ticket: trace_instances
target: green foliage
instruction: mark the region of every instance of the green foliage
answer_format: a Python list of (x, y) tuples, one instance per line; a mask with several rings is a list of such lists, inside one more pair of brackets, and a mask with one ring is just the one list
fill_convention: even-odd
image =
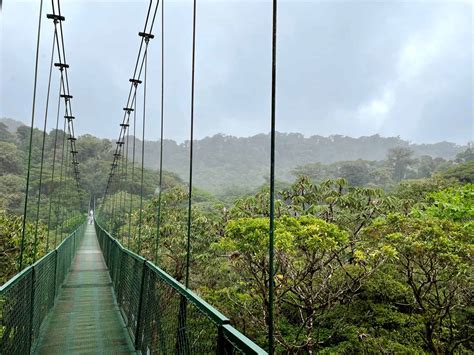
[[(276, 221), (275, 227), (276, 289), (277, 337), (282, 349), (289, 352), (301, 349), (312, 351), (328, 338), (331, 334), (322, 334), (318, 325), (319, 320), (338, 303), (353, 296), (364, 282), (367, 277), (375, 271), (393, 251), (389, 248), (376, 245), (370, 241), (350, 242), (349, 234), (335, 225), (311, 216), (292, 217), (284, 216)], [(238, 284), (241, 296), (232, 300), (251, 315), (251, 321), (255, 329), (263, 333), (266, 329), (265, 318), (269, 282), (267, 253), (269, 224), (268, 218), (239, 218), (228, 222), (225, 231), (225, 236), (214, 245), (214, 249), (228, 254), (235, 273), (243, 281), (231, 280), (231, 284)], [(300, 314), (299, 318), (290, 314)]]
[(21, 210), (21, 208), (24, 198), (24, 193), (25, 179), (19, 175), (11, 174), (0, 175), (0, 209), (8, 211), (19, 214)]
[(17, 148), (15, 145), (16, 144), (0, 141), (0, 176), (8, 173), (13, 174), (21, 174), (22, 172), (21, 155)]
[(367, 232), (375, 237), (382, 239), (396, 251), (396, 261), (393, 266), (399, 275), (403, 277), (411, 290), (411, 297), (407, 300), (413, 311), (421, 315), (424, 326), (422, 337), (427, 349), (435, 353), (451, 353), (468, 340), (467, 336), (469, 325), (461, 323), (456, 309), (472, 303), (468, 290), (472, 288), (468, 277), (474, 272), (470, 258), (474, 250), (472, 243), (472, 234), (467, 234), (465, 228), (451, 221), (440, 219), (423, 214), (419, 216), (405, 216), (398, 214), (392, 214), (383, 219), (377, 221)]
[(465, 163), (454, 166), (446, 170), (442, 175), (446, 178), (452, 178), (457, 180), (462, 183), (474, 183), (474, 160), (470, 160)]
[(406, 180), (399, 183), (392, 192), (392, 195), (400, 201), (400, 205), (399, 210), (408, 213), (415, 204), (422, 202), (426, 202), (428, 194), (434, 192), (450, 187), (459, 185), (454, 179), (446, 179), (436, 176), (428, 179)]
[[(119, 224), (116, 235), (121, 235), (125, 245), (136, 251), (140, 250), (141, 255), (151, 260), (156, 260), (162, 268), (180, 282), (184, 282), (186, 261), (188, 205), (187, 201), (188, 193), (185, 186), (177, 185), (162, 192), (160, 228), (160, 237), (157, 241), (157, 224), (158, 196), (154, 197), (145, 203), (142, 215), (142, 223), (140, 228), (139, 221), (139, 196), (134, 196), (135, 206), (132, 216), (131, 237), (128, 241), (128, 230), (125, 225), (128, 221), (128, 217)], [(201, 195), (201, 203), (193, 207), (192, 212), (191, 258), (190, 263), (193, 271), (191, 280), (193, 284), (199, 285), (199, 277), (197, 276), (206, 266), (206, 259), (209, 255), (208, 250), (209, 245), (216, 239), (217, 229), (217, 213), (210, 213), (203, 210), (202, 205), (205, 195)], [(158, 252), (155, 259), (156, 247), (159, 247)]]
[[(0, 284), (4, 283), (18, 272), (18, 264), (22, 233), (22, 217), (8, 214), (4, 211), (0, 211)], [(31, 223), (26, 223), (24, 257), (24, 265), (27, 266), (32, 263), (33, 259), (34, 240), (35, 224)], [(40, 223), (38, 233), (37, 256), (36, 261), (45, 254), (46, 240), (46, 227)]]
[(468, 223), (474, 221), (474, 184), (468, 184), (461, 186), (453, 187), (427, 194), (427, 198), (429, 202), (425, 209), (426, 213), (434, 217), (451, 221), (463, 223)]
[(458, 153), (456, 156), (456, 161), (460, 163), (464, 163), (472, 161), (474, 161), (474, 150), (472, 147), (472, 143), (471, 146), (468, 148), (463, 152)]

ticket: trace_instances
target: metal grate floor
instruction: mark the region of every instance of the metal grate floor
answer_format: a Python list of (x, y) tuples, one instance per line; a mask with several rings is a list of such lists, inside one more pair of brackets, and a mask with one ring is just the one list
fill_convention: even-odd
[(43, 326), (35, 353), (40, 354), (134, 354), (135, 352), (131, 341), (120, 314), (113, 292), (111, 280), (98, 243), (93, 225), (87, 225), (84, 238), (54, 306)]

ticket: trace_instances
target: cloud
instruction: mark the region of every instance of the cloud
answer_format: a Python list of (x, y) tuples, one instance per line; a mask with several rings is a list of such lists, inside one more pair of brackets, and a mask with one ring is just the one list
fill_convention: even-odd
[[(430, 142), (444, 139), (464, 143), (473, 137), (473, 2), (395, 1), (279, 1), (277, 77), (277, 127), (280, 131), (325, 135), (333, 134), (364, 135), (379, 133), (383, 135), (399, 135), (410, 140)], [(271, 1), (205, 1), (198, 1), (196, 57), (196, 137), (220, 133), (245, 136), (269, 131), (271, 64)], [(139, 40), (137, 33), (142, 28), (147, 2), (65, 1), (62, 7), (66, 17), (65, 32), (78, 132), (110, 137), (117, 136)], [(0, 115), (29, 121), (37, 14), (37, 2), (6, 2), (0, 14), (2, 30)], [(189, 137), (192, 1), (166, 1), (165, 38), (165, 137), (182, 141)], [(154, 40), (150, 45), (149, 79), (147, 114), (147, 138), (156, 139), (159, 135), (161, 65), (160, 18), (158, 14)], [(39, 88), (44, 92), (52, 24), (45, 22), (43, 26)], [(44, 94), (39, 94), (38, 113), (44, 111)], [(21, 22), (23, 36), (16, 36)]]
[(394, 93), (390, 90), (386, 90), (382, 97), (371, 100), (369, 103), (361, 105), (358, 110), (356, 115), (361, 125), (366, 126), (372, 127), (373, 132), (378, 132), (383, 125), (395, 103)]

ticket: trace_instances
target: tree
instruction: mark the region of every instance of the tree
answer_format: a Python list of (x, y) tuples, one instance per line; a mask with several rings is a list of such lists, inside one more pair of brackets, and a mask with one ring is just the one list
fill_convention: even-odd
[(474, 149), (470, 146), (463, 152), (458, 153), (456, 156), (456, 161), (460, 163), (464, 163), (469, 162), (474, 160)]
[[(185, 186), (176, 186), (163, 192), (162, 196), (160, 236), (158, 254), (158, 265), (180, 282), (184, 282), (186, 264), (187, 242), (187, 228), (188, 208), (187, 201), (188, 193)], [(206, 256), (209, 256), (208, 251), (209, 245), (217, 239), (217, 223), (214, 215), (205, 212), (195, 206), (192, 210), (192, 220), (191, 229), (192, 233), (190, 262), (192, 281), (206, 268)], [(151, 260), (155, 259), (158, 198), (154, 197), (150, 202), (145, 204), (142, 219), (141, 255)], [(137, 251), (138, 239), (138, 217), (139, 211), (137, 210), (133, 217), (131, 248)]]
[(14, 141), (14, 137), (10, 132), (8, 129), (8, 126), (2, 122), (0, 122), (0, 142), (6, 142), (13, 143)]
[(446, 171), (440, 175), (446, 178), (453, 178), (457, 180), (462, 183), (474, 183), (474, 160), (465, 163), (454, 166), (450, 168)]
[(411, 149), (403, 147), (397, 147), (388, 150), (387, 157), (388, 162), (390, 166), (393, 170), (393, 179), (398, 182), (405, 178), (408, 169), (414, 162), (413, 157), (413, 152)]
[(474, 295), (471, 275), (474, 271), (472, 260), (472, 245), (474, 233), (473, 213), (474, 197), (474, 185), (469, 185), (429, 194), (429, 205), (422, 204), (419, 208), (414, 208), (410, 214), (404, 215), (397, 213), (378, 220), (364, 232), (376, 239), (381, 240), (395, 250), (395, 258), (392, 265), (399, 278), (405, 281), (409, 288), (411, 297), (407, 298), (407, 306), (411, 306), (411, 312), (421, 317), (423, 324), (422, 336), (426, 349), (435, 354), (450, 354), (456, 351), (472, 350), (473, 328), (468, 320), (473, 318)]
[(22, 171), (21, 154), (13, 143), (1, 142), (0, 140), (0, 175), (11, 174), (15, 174), (19, 175)]
[[(312, 216), (290, 217), (284, 216), (276, 221), (275, 238), (275, 249), (276, 269), (274, 277), (276, 285), (275, 298), (276, 328), (276, 338), (281, 348), (290, 353), (300, 351), (311, 354), (317, 349), (323, 346), (329, 335), (324, 335), (319, 332), (318, 319), (337, 304), (348, 301), (357, 292), (367, 279), (385, 260), (387, 255), (391, 253), (390, 249), (373, 245), (362, 240), (352, 245), (348, 233), (334, 225)], [(213, 246), (218, 250), (229, 254), (230, 262), (234, 272), (231, 276), (230, 284), (235, 286), (231, 297), (233, 302), (244, 309), (255, 330), (265, 334), (268, 322), (268, 294), (269, 280), (267, 252), (268, 240), (268, 218), (240, 218), (229, 222), (225, 230), (225, 236)]]
[(357, 187), (360, 186), (364, 186), (368, 184), (370, 176), (369, 175), (369, 169), (367, 163), (361, 160), (345, 162), (340, 163), (339, 172), (339, 177), (343, 178), (347, 181), (349, 185)]
[(25, 179), (20, 176), (12, 174), (0, 175), (0, 210), (3, 210), (16, 213), (20, 213), (22, 205), (24, 199)]

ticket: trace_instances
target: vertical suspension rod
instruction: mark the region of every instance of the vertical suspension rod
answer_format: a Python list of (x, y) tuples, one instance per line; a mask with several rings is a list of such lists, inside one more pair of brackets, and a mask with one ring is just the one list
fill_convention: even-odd
[(160, 236), (161, 218), (161, 212), (162, 192), (163, 186), (162, 182), (163, 178), (163, 153), (164, 125), (164, 0), (162, 0), (162, 10), (161, 33), (161, 108), (160, 131), (160, 152), (159, 175), (159, 188), (158, 195), (157, 218), (157, 226), (155, 246), (155, 264), (158, 265), (158, 253)]
[(27, 176), (25, 190), (24, 213), (23, 211), (22, 231), (21, 242), (20, 246), (19, 267), (18, 271), (21, 271), (23, 266), (23, 259), (25, 238), (25, 234), (28, 202), (28, 195), (30, 179), (31, 162), (33, 133), (35, 116), (36, 97), (38, 72), (39, 52), (40, 41), (41, 25), (42, 12), (43, 4), (43, 0), (40, 0), (39, 20), (38, 21), (37, 38), (35, 64), (34, 78), (33, 95), (32, 110), (30, 130), (29, 145), (28, 157), (27, 170)]
[(51, 83), (52, 73), (53, 67), (55, 48), (55, 38), (57, 35), (56, 29), (54, 32), (51, 54), (48, 83), (47, 87), (46, 102), (45, 109), (44, 122), (42, 136), (42, 143), (40, 163), (39, 180), (38, 194), (36, 208), (36, 216), (34, 236), (33, 253), (32, 263), (36, 262), (37, 252), (38, 235), (39, 219), (39, 213), (41, 200), (43, 175), (44, 157), (45, 146), (47, 130), (47, 125), (49, 106)]
[(195, 80), (195, 53), (196, 31), (196, 0), (194, 0), (193, 7), (193, 18), (192, 51), (192, 69), (191, 73), (192, 77), (191, 82), (191, 91), (190, 134), (190, 142), (189, 175), (188, 207), (187, 241), (186, 260), (186, 274), (185, 285), (187, 289), (189, 286), (189, 282), (190, 254), (191, 236), (192, 214), (192, 188), (193, 166), (193, 147), (194, 125), (194, 102)]
[(269, 256), (269, 289), (268, 322), (268, 332), (269, 354), (274, 354), (274, 285), (274, 235), (275, 185), (275, 138), (276, 94), (276, 64), (277, 18), (277, 0), (273, 0), (272, 43), (272, 62), (271, 107), (271, 137), (270, 172), (270, 217), (268, 254)]
[(145, 136), (146, 114), (146, 97), (147, 79), (147, 75), (148, 49), (149, 37), (144, 40), (146, 41), (144, 55), (144, 69), (143, 92), (143, 107), (142, 130), (142, 135), (141, 158), (141, 172), (140, 195), (139, 220), (138, 227), (138, 234), (137, 253), (140, 254), (141, 250), (142, 223), (143, 217), (143, 195), (144, 173), (144, 158), (145, 152), (144, 148), (145, 144)]

